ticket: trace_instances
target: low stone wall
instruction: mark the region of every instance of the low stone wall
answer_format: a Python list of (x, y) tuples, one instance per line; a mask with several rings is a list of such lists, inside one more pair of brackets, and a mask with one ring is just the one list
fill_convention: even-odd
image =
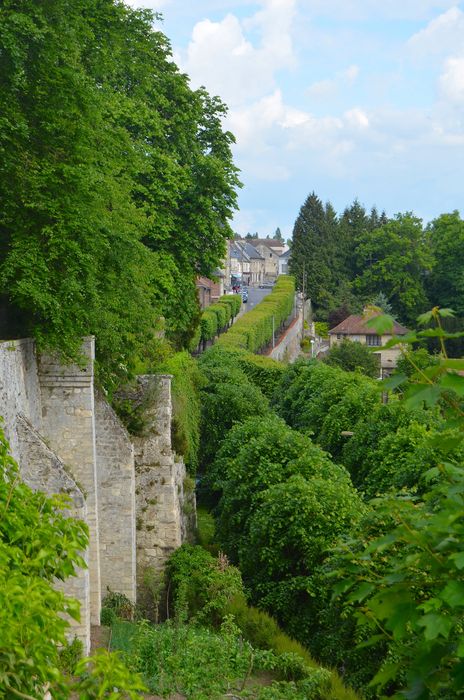
[(281, 361), (292, 362), (297, 358), (300, 353), (300, 342), (302, 337), (303, 323), (303, 318), (300, 310), (300, 313), (285, 332), (276, 345), (268, 354), (269, 357)]

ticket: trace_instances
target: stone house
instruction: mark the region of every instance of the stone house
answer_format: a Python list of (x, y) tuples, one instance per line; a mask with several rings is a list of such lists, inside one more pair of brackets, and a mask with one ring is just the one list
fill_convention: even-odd
[(257, 286), (263, 282), (265, 278), (265, 260), (258, 250), (248, 241), (242, 239), (235, 239), (230, 246), (230, 262), (231, 276), (240, 279), (243, 285)]
[[(330, 348), (346, 339), (354, 342), (358, 342), (372, 348), (379, 348), (373, 352), (379, 357), (380, 373), (382, 377), (389, 375), (392, 370), (396, 367), (397, 361), (401, 353), (401, 348), (398, 346), (386, 349), (381, 349), (393, 336), (389, 334), (378, 335), (374, 329), (366, 325), (368, 320), (374, 315), (366, 312), (361, 315), (350, 315), (343, 321), (329, 331), (329, 344)], [(396, 336), (404, 335), (410, 331), (395, 320), (393, 330), (393, 334)]]
[(250, 244), (257, 250), (264, 260), (264, 281), (275, 281), (279, 273), (279, 257), (284, 252), (285, 246), (283, 242), (276, 239), (251, 239)]
[(278, 259), (278, 275), (285, 274), (289, 274), (289, 261), (291, 253), (290, 248), (288, 250), (281, 254)]

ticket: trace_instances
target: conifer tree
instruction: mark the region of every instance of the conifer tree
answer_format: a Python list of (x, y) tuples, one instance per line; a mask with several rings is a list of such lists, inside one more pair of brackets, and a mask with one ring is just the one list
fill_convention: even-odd
[(290, 271), (295, 277), (298, 289), (305, 292), (305, 297), (311, 299), (316, 307), (321, 296), (327, 288), (327, 281), (330, 273), (327, 263), (327, 257), (324, 247), (326, 230), (325, 223), (325, 214), (323, 204), (313, 191), (307, 198), (301, 209), (295, 223), (293, 231), (292, 254), (290, 260)]

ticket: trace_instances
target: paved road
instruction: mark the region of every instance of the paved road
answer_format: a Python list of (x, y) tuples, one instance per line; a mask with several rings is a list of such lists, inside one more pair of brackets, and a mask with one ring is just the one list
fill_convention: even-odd
[(271, 288), (267, 289), (261, 289), (252, 287), (248, 287), (248, 301), (246, 304), (242, 304), (242, 308), (244, 308), (244, 313), (254, 308), (263, 298), (269, 294), (272, 290)]

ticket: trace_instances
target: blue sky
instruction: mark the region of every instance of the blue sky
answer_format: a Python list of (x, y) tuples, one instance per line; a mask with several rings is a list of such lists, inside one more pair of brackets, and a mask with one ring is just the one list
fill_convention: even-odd
[(234, 153), (244, 186), (239, 195), (240, 208), (232, 224), (239, 233), (256, 232), (264, 236), (279, 228), (289, 237), (298, 211), (308, 193), (314, 190), (324, 201), (330, 200), (339, 212), (356, 197), (368, 208), (374, 205), (390, 214), (411, 210), (427, 221), (446, 211), (463, 210), (464, 156), (464, 3), (451, 0), (205, 0), (130, 0), (129, 4), (161, 11), (164, 19), (160, 27), (170, 39), (176, 63), (190, 76), (192, 87), (205, 86), (211, 93), (219, 95), (230, 107), (226, 125), (237, 137)]

